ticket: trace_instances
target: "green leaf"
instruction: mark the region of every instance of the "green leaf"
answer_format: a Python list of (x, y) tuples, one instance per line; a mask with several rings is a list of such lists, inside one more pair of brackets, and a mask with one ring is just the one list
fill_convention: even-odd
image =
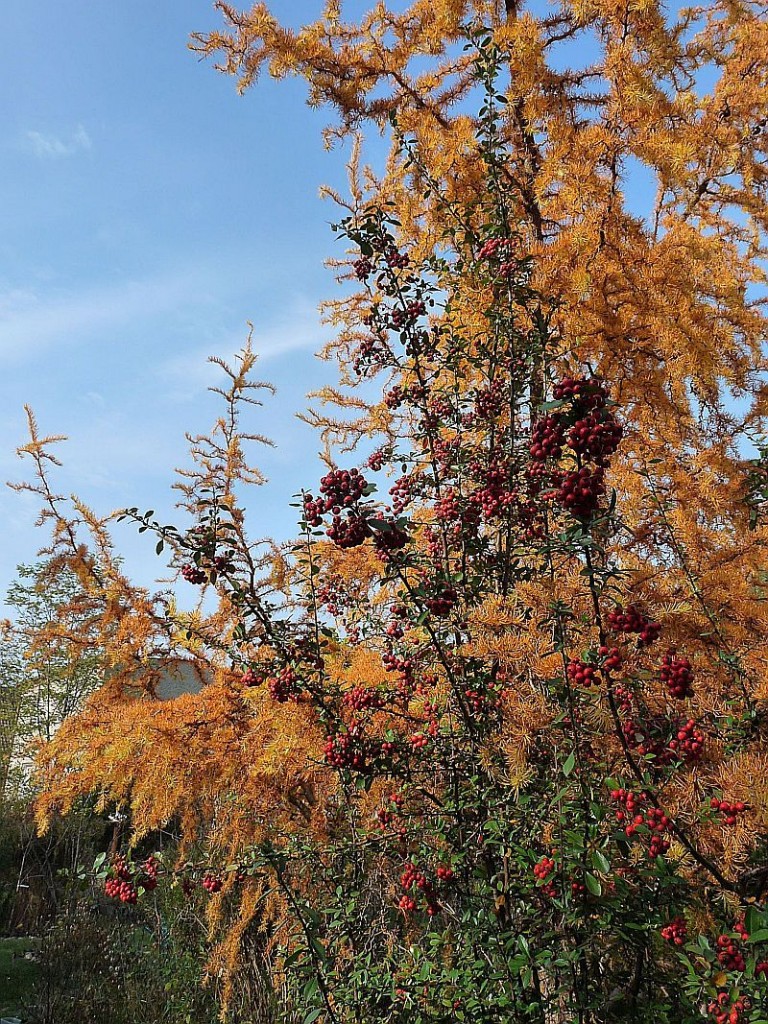
[(589, 872), (585, 872), (585, 883), (588, 890), (592, 895), (598, 896), (602, 895), (602, 888), (601, 884), (597, 878)]
[(575, 765), (575, 751), (573, 750), (561, 768), (563, 773), (567, 778), (571, 773)]
[(610, 868), (610, 863), (601, 851), (596, 850), (592, 854), (591, 858), (592, 864), (595, 869), (605, 873), (609, 872)]
[(559, 400), (555, 400), (543, 403), (539, 405), (538, 410), (541, 412), (548, 412), (562, 408), (567, 404), (566, 400), (563, 399)]
[(768, 927), (768, 915), (762, 912), (752, 905), (747, 910), (745, 916), (745, 923), (747, 931), (750, 935)]
[(319, 960), (324, 963), (327, 959), (327, 952), (324, 946), (321, 944), (319, 940), (313, 937), (310, 941), (314, 951)]
[(751, 934), (748, 940), (749, 943), (755, 943), (762, 942), (768, 940), (768, 929), (762, 928)]

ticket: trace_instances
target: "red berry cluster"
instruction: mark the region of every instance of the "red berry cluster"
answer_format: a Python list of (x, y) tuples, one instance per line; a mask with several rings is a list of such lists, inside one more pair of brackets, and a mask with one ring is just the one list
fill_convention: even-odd
[(445, 882), (449, 882), (453, 880), (454, 876), (454, 872), (449, 866), (439, 865), (436, 870), (436, 874), (439, 880)]
[(551, 458), (556, 458), (560, 456), (563, 445), (565, 433), (565, 426), (560, 416), (549, 414), (536, 422), (534, 426), (531, 437), (530, 454), (534, 461), (541, 462)]
[(324, 498), (326, 511), (352, 505), (362, 497), (367, 486), (367, 481), (356, 467), (349, 470), (333, 470), (321, 478), (319, 488), (321, 494)]
[(300, 695), (300, 691), (298, 687), (298, 678), (293, 668), (289, 666), (285, 666), (276, 676), (272, 676), (267, 679), (267, 687), (270, 697), (277, 702), (284, 703), (288, 701), (298, 701)]
[(671, 650), (663, 657), (660, 672), (662, 681), (666, 686), (671, 696), (677, 699), (685, 699), (692, 695), (693, 670), (690, 661), (686, 658), (677, 658), (675, 650)]
[(459, 496), (450, 487), (435, 504), (434, 509), (436, 518), (442, 522), (453, 522), (458, 521), (461, 517), (461, 508)]
[(480, 249), (478, 253), (478, 259), (490, 260), (496, 258), (506, 259), (513, 244), (511, 239), (507, 238), (491, 238), (486, 241)]
[(576, 408), (580, 410), (600, 409), (606, 405), (606, 395), (601, 381), (597, 378), (576, 378), (568, 377), (562, 379), (553, 389), (553, 398), (558, 401), (571, 400)]
[(483, 714), (489, 710), (500, 707), (504, 690), (504, 681), (499, 679), (488, 682), (485, 688), (468, 687), (464, 689), (464, 696), (475, 715)]
[(349, 470), (333, 470), (321, 478), (319, 489), (322, 496), (316, 499), (310, 494), (304, 496), (304, 511), (307, 522), (312, 526), (319, 526), (324, 513), (332, 512), (336, 515), (344, 508), (349, 508), (362, 498), (368, 483), (357, 468)]
[(448, 584), (442, 584), (437, 593), (425, 599), (424, 603), (427, 609), (436, 617), (444, 617), (448, 615), (457, 602), (458, 598), (458, 594), (455, 588)]
[(382, 655), (382, 663), (386, 671), (397, 673), (401, 682), (409, 686), (413, 685), (415, 664), (411, 658), (401, 658), (390, 652)]
[(144, 862), (141, 866), (142, 873), (139, 880), (139, 884), (147, 891), (152, 891), (157, 887), (157, 883), (159, 871), (159, 864), (158, 859), (151, 855)]
[(377, 553), (381, 558), (387, 558), (392, 552), (400, 550), (408, 543), (408, 536), (407, 532), (399, 527), (394, 520), (386, 520), (384, 528), (377, 528), (374, 538), (374, 546)]
[(392, 509), (395, 515), (402, 513), (412, 499), (414, 482), (412, 477), (405, 475), (401, 475), (390, 488), (389, 492), (392, 497)]
[(742, 1014), (750, 1009), (750, 1002), (744, 997), (738, 997), (732, 1003), (729, 992), (720, 992), (717, 997), (708, 1004), (707, 1009), (714, 1019), (715, 1024), (739, 1024), (742, 1020)]
[(749, 937), (743, 921), (736, 921), (733, 927), (733, 931), (739, 938), (735, 938), (728, 934), (720, 934), (716, 941), (718, 962), (727, 970), (744, 971), (746, 964), (740, 942), (747, 942)]
[(373, 263), (366, 257), (362, 257), (353, 263), (353, 268), (355, 275), (359, 281), (365, 281), (372, 272), (373, 270)]
[(391, 244), (385, 251), (384, 256), (386, 263), (391, 267), (395, 269), (403, 269), (410, 263), (409, 256), (405, 253), (401, 253)]
[(498, 416), (504, 404), (506, 388), (505, 382), (498, 376), (488, 387), (477, 391), (474, 398), (475, 416), (481, 420), (493, 420)]
[(593, 411), (573, 424), (568, 435), (568, 444), (579, 457), (593, 461), (602, 466), (616, 451), (623, 435), (623, 428), (614, 417)]
[(204, 876), (202, 880), (202, 885), (210, 895), (220, 892), (223, 886), (223, 882), (221, 878), (212, 873), (208, 872)]
[[(663, 716), (650, 716), (642, 725), (631, 717), (625, 720), (622, 727), (628, 746), (643, 756), (651, 756), (654, 760), (654, 767), (668, 765), (676, 761), (692, 762), (697, 760), (702, 754), (705, 737), (693, 718), (675, 725)], [(670, 727), (673, 733), (670, 738)]]
[(730, 802), (713, 797), (710, 801), (710, 807), (714, 810), (718, 811), (723, 817), (724, 823), (728, 825), (736, 825), (738, 815), (743, 813), (748, 809), (748, 805), (742, 801)]
[(611, 798), (624, 808), (616, 811), (616, 819), (621, 823), (625, 823), (624, 834), (631, 839), (642, 825), (651, 832), (648, 853), (652, 859), (665, 854), (669, 849), (670, 843), (663, 835), (671, 823), (669, 817), (659, 808), (647, 806), (649, 796), (643, 792), (635, 794), (624, 789), (616, 789), (611, 792)]
[(545, 855), (534, 865), (533, 873), (539, 880), (544, 881), (555, 869), (555, 860)]
[(113, 862), (113, 870), (116, 878), (122, 881), (130, 881), (132, 878), (132, 872), (125, 858), (121, 856), (117, 856)]
[(340, 584), (338, 580), (329, 580), (316, 588), (316, 599), (318, 604), (324, 606), (330, 614), (336, 616), (341, 615), (343, 610), (349, 605), (349, 595), (345, 589)]
[(618, 671), (622, 666), (622, 658), (619, 649), (614, 647), (610, 648), (606, 646), (600, 646), (598, 653), (601, 659), (604, 669), (611, 671)]
[[(440, 559), (443, 548), (441, 534), (437, 529), (428, 529), (426, 532), (426, 549), (430, 559), (437, 562)], [(455, 530), (456, 526), (451, 529)]]
[(362, 545), (371, 535), (371, 531), (366, 521), (361, 517), (353, 514), (352, 510), (348, 510), (347, 519), (342, 519), (339, 514), (334, 514), (330, 525), (327, 530), (327, 535), (338, 548), (347, 549)]
[(712, 1014), (716, 1024), (738, 1024), (746, 1019), (741, 1016), (750, 1009), (751, 1003), (746, 997), (740, 996), (731, 1001), (728, 993), (722, 991), (716, 999), (708, 1004), (708, 1012)]
[(207, 574), (201, 569), (195, 565), (190, 563), (183, 566), (181, 570), (181, 574), (186, 581), (192, 584), (199, 585), (205, 583), (207, 579)]
[(474, 507), (475, 512), (470, 521), (474, 522), (480, 513), (488, 520), (504, 514), (513, 506), (518, 497), (517, 492), (509, 487), (510, 473), (509, 466), (494, 460), (488, 467), (472, 466), (475, 475), (481, 479), (481, 485), (469, 497), (470, 504)]
[(373, 752), (369, 744), (362, 735), (360, 727), (357, 723), (353, 723), (346, 732), (331, 733), (327, 738), (324, 749), (324, 755), (327, 764), (338, 769), (349, 769), (363, 773), (370, 771), (369, 759)]
[(705, 740), (705, 735), (698, 727), (694, 719), (690, 719), (680, 724), (675, 736), (670, 740), (668, 747), (681, 760), (690, 762), (698, 760), (702, 752)]
[(406, 893), (400, 898), (399, 907), (406, 912), (411, 912), (416, 909), (417, 903), (414, 897), (416, 891), (420, 891), (426, 900), (426, 911), (429, 916), (433, 916), (437, 911), (437, 907), (433, 885), (423, 873), (417, 869), (416, 865), (411, 862), (406, 867), (401, 876), (400, 883)]
[(403, 307), (399, 307), (392, 309), (389, 315), (389, 323), (394, 330), (401, 331), (414, 324), (419, 317), (423, 316), (426, 312), (426, 307), (423, 301), (419, 300), (409, 300)]
[(440, 420), (445, 420), (454, 415), (454, 408), (449, 398), (444, 394), (431, 394), (428, 398), (428, 409), (431, 414)]
[(154, 855), (150, 855), (135, 871), (128, 863), (124, 857), (119, 856), (114, 859), (112, 866), (113, 875), (105, 881), (105, 895), (125, 903), (136, 904), (138, 899), (138, 892), (139, 886), (146, 891), (151, 891), (157, 888), (160, 865), (158, 859)]
[(108, 897), (119, 900), (124, 903), (131, 904), (136, 904), (138, 899), (138, 893), (133, 883), (126, 881), (122, 881), (116, 878), (112, 878), (105, 881), (105, 892)]
[(545, 521), (541, 511), (532, 499), (520, 500), (515, 510), (518, 522), (523, 532), (524, 539), (531, 541), (543, 539), (545, 535)]
[(441, 437), (434, 437), (431, 442), (434, 455), (442, 471), (446, 474), (450, 473), (456, 464), (458, 452), (457, 447), (453, 438)]
[(621, 605), (617, 605), (608, 615), (608, 623), (615, 632), (626, 633), (638, 633), (638, 647), (648, 646), (657, 640), (661, 630), (660, 623), (651, 621), (633, 605), (625, 609)]
[(619, 684), (613, 687), (613, 693), (617, 706), (618, 710), (625, 714), (631, 713), (633, 706), (633, 702), (634, 696), (632, 691)]
[(587, 687), (594, 685), (599, 682), (596, 666), (584, 662), (579, 660), (571, 660), (567, 666), (567, 675), (570, 682), (575, 685)]
[(560, 478), (559, 485), (553, 496), (558, 503), (575, 517), (582, 519), (588, 518), (596, 511), (601, 497), (606, 493), (605, 477), (604, 468), (599, 466), (593, 469), (586, 467), (564, 473)]
[(373, 452), (366, 461), (366, 466), (373, 471), (377, 472), (381, 469), (388, 458), (388, 451), (384, 448), (380, 448)]
[(187, 532), (186, 546), (195, 552), (195, 561), (182, 566), (181, 573), (184, 579), (193, 584), (198, 585), (206, 583), (214, 572), (219, 574), (231, 571), (233, 567), (233, 557), (234, 551), (230, 550), (218, 555), (216, 554), (218, 542), (217, 530), (213, 523), (200, 523)]
[(357, 349), (353, 362), (353, 369), (358, 376), (364, 376), (368, 368), (378, 368), (385, 365), (391, 355), (391, 351), (382, 337), (375, 335), (370, 335), (361, 341)]
[(399, 385), (395, 385), (392, 389), (384, 393), (383, 399), (385, 404), (389, 409), (394, 411), (400, 407), (407, 396), (403, 389)]
[(663, 939), (677, 946), (682, 946), (687, 940), (687, 928), (685, 920), (681, 917), (676, 917), (665, 926), (661, 928), (660, 933)]
[(545, 855), (534, 865), (533, 873), (540, 884), (540, 888), (544, 895), (550, 897), (554, 897), (557, 893), (557, 889), (551, 880), (551, 876), (555, 869), (555, 860)]
[(344, 695), (343, 699), (343, 703), (348, 707), (355, 711), (362, 711), (368, 709), (381, 709), (384, 705), (384, 700), (382, 694), (375, 690), (367, 687), (357, 686)]
[(133, 874), (125, 858), (118, 855), (114, 860), (112, 866), (113, 876), (105, 881), (105, 892), (108, 897), (117, 899), (124, 903), (135, 904), (138, 898), (138, 893), (136, 887), (133, 883)]
[(256, 672), (253, 668), (249, 667), (243, 673), (241, 677), (241, 681), (244, 686), (249, 687), (257, 686), (262, 684), (264, 680), (264, 676)]

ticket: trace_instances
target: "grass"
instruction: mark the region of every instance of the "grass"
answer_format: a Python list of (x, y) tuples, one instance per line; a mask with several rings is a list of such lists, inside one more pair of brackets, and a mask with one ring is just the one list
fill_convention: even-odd
[(22, 1016), (22, 1011), (31, 1000), (33, 990), (39, 967), (35, 962), (24, 959), (24, 954), (34, 948), (34, 944), (31, 940), (22, 938), (0, 938), (0, 1016)]

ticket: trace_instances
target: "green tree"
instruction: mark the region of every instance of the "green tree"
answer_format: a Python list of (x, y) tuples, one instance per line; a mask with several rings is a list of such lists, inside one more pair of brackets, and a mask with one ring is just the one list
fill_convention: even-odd
[(13, 619), (2, 622), (2, 649), (0, 653), (0, 797), (29, 789), (34, 747), (37, 742), (50, 740), (62, 722), (81, 707), (85, 697), (103, 681), (100, 656), (93, 642), (92, 623), (93, 604), (84, 594), (77, 576), (70, 571), (52, 572), (50, 562), (18, 566), (18, 577), (10, 586), (5, 603), (15, 612)]
[(77, 815), (44, 837), (37, 837), (32, 809), (36, 788), (34, 777), (34, 755), (40, 743), (50, 741), (63, 721), (81, 708), (86, 696), (103, 682), (102, 658), (92, 633), (93, 602), (86, 598), (75, 572), (58, 569), (50, 560), (17, 567), (18, 578), (11, 584), (5, 601), (13, 616), (0, 623), (0, 839), (0, 921), (7, 927), (35, 928), (38, 921), (49, 918), (60, 905), (67, 884), (60, 868), (73, 872), (83, 851), (86, 834), (99, 833), (104, 823), (88, 821), (88, 816)]

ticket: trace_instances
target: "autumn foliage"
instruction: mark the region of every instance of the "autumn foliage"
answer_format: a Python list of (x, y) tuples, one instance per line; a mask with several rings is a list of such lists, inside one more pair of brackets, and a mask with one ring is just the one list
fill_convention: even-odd
[[(768, 999), (768, 766), (763, 464), (745, 446), (763, 428), (765, 320), (756, 286), (763, 282), (767, 26), (757, 7), (714, 4), (672, 20), (656, 5), (567, 4), (540, 15), (507, 4), (430, 1), (394, 14), (380, 3), (358, 24), (343, 23), (338, 3), (300, 33), (281, 28), (262, 4), (246, 15), (221, 4), (231, 31), (197, 41), (249, 85), (260, 68), (306, 76), (313, 100), (337, 106), (340, 134), (372, 122), (392, 125), (393, 153), (382, 181), (352, 161), (352, 192), (337, 229), (350, 245), (343, 297), (328, 305), (342, 380), (310, 414), (325, 441), (326, 471), (297, 494), (297, 543), (285, 551), (248, 535), (243, 485), (261, 482), (247, 460), (241, 415), (260, 388), (249, 343), (227, 371), (223, 414), (209, 437), (192, 438), (193, 465), (179, 480), (191, 524), (185, 531), (134, 509), (123, 514), (156, 537), (184, 584), (217, 596), (191, 613), (131, 586), (112, 556), (107, 522), (77, 504), (71, 512), (48, 485), (49, 442), (35, 432), (23, 452), (36, 460), (38, 489), (54, 527), (53, 564), (74, 568), (92, 599), (93, 631), (107, 651), (109, 678), (44, 751), (40, 824), (89, 795), (129, 811), (134, 842), (174, 823), (182, 840), (177, 859), (107, 867), (109, 894), (128, 903), (160, 884), (176, 884), (205, 905), (220, 945), (208, 969), (233, 987), (255, 936), (284, 1011), (301, 1021), (761, 1022)], [(162, 703), (154, 694), (162, 669), (182, 657), (198, 667), (202, 690)], [(655, 175), (657, 193), (646, 218), (630, 211), (622, 190), (634, 161)], [(581, 45), (589, 63), (563, 68), (562, 44)], [(696, 86), (706, 69), (717, 74), (709, 94)]]

